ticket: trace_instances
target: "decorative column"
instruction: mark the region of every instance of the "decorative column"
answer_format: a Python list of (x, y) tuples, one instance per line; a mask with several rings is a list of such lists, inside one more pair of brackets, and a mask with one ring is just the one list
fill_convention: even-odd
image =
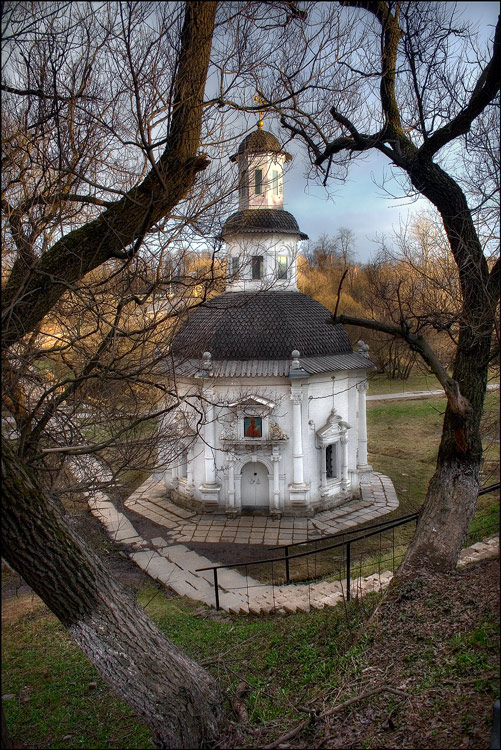
[(301, 386), (294, 384), (291, 389), (291, 399), (293, 402), (293, 484), (298, 485), (302, 485), (304, 480), (303, 467), (302, 427), (302, 412), (301, 408), (302, 400)]
[(371, 482), (372, 466), (367, 463), (367, 434), (366, 411), (366, 393), (368, 389), (368, 384), (366, 379), (357, 384), (358, 398), (358, 440), (357, 463), (357, 469), (359, 473), (359, 482)]
[(341, 479), (342, 489), (345, 490), (348, 488), (348, 435), (344, 431), (340, 438), (341, 449), (342, 453), (341, 458)]
[(308, 373), (302, 368), (299, 360), (300, 352), (296, 350), (291, 353), (292, 360), (289, 375), (291, 382), (292, 417), (293, 429), (292, 441), (293, 465), (293, 481), (289, 486), (291, 508), (307, 513), (311, 511), (309, 499), (309, 492), (310, 484), (304, 482), (303, 459), (302, 410), (302, 386), (299, 381), (309, 378)]
[(280, 455), (278, 446), (274, 446), (272, 449), (271, 461), (273, 462), (273, 494), (271, 511), (272, 517), (281, 517), (280, 502), (280, 482), (279, 471)]
[(215, 394), (212, 391), (207, 394), (209, 401), (206, 408), (206, 423), (204, 427), (205, 451), (205, 484), (210, 485), (215, 484), (216, 478), (216, 471), (214, 450), (215, 448), (215, 424), (214, 405), (212, 402)]
[(226, 514), (230, 517), (234, 517), (237, 515), (236, 502), (235, 495), (236, 497), (235, 486), (235, 465), (236, 457), (234, 453), (229, 453), (227, 457), (228, 479), (228, 497), (226, 510)]
[(216, 465), (215, 461), (216, 441), (215, 408), (214, 409), (215, 394), (210, 384), (209, 378), (211, 378), (212, 373), (211, 356), (209, 352), (205, 352), (203, 356), (203, 367), (200, 375), (204, 381), (204, 387), (206, 402), (206, 420), (204, 428), (204, 437), (205, 447), (204, 451), (205, 465), (205, 480), (200, 487), (201, 498), (205, 505), (217, 507), (219, 499), (219, 494), (220, 488), (216, 481)]

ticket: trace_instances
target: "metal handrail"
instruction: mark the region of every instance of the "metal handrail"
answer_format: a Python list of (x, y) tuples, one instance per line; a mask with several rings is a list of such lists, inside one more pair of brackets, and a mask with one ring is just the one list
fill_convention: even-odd
[[(389, 529), (417, 520), (419, 513), (415, 513), (410, 517), (403, 517), (400, 519), (396, 519), (383, 529), (377, 529), (349, 540), (345, 540), (329, 546), (322, 548), (323, 552), (347, 545), (347, 600), (350, 600), (350, 562), (351, 544), (361, 540), (375, 535), (380, 534)], [(247, 566), (253, 564), (260, 564), (286, 561), (286, 567), (288, 572), (288, 560), (315, 554), (319, 550), (309, 551), (295, 554), (291, 556), (276, 558), (271, 558), (255, 561), (248, 561), (232, 564), (232, 568)], [(216, 609), (219, 609), (219, 595), (218, 588), (217, 571), (222, 568), (229, 568), (228, 564), (221, 564), (223, 565), (212, 566), (196, 569), (195, 572), (201, 572), (209, 570), (213, 570), (214, 578)]]
[[(230, 567), (234, 568), (272, 562), (285, 562), (286, 570), (286, 582), (290, 583), (289, 568), (289, 560), (323, 552), (343, 546), (347, 548), (346, 560), (347, 564), (347, 600), (350, 600), (350, 576), (351, 554), (351, 544), (361, 540), (400, 526), (418, 519), (420, 512), (416, 512), (390, 521), (379, 523), (362, 530), (362, 532), (369, 532), (348, 540), (344, 539), (338, 543), (317, 549), (289, 555), (288, 551), (291, 546), (298, 546), (349, 534), (359, 533), (361, 529), (356, 529), (310, 540), (280, 547), (274, 547), (268, 549), (285, 549), (285, 557), (247, 561), (231, 564), (223, 564), (196, 569), (195, 573), (213, 569), (215, 593), (216, 609), (219, 610), (219, 598), (217, 570)], [(478, 492), (478, 496), (486, 494), (501, 487), (501, 482), (483, 488)]]
[[(311, 544), (343, 536), (359, 533), (362, 530), (358, 527), (353, 529), (339, 532), (329, 535), (325, 535), (311, 539), (286, 545), (280, 545), (272, 547), (268, 547), (269, 550), (281, 549), (294, 547), (307, 544)], [(415, 513), (404, 516), (400, 516), (398, 519), (394, 519), (373, 524), (362, 529), (363, 531), (377, 529), (391, 524), (393, 520), (401, 520), (408, 517), (412, 521), (417, 513)]]

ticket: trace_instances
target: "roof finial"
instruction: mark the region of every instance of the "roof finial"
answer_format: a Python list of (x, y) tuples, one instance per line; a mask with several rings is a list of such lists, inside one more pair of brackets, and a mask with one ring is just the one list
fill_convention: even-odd
[(254, 101), (260, 106), (259, 113), (259, 119), (257, 123), (257, 127), (260, 131), (262, 129), (264, 124), (263, 120), (264, 114), (264, 107), (262, 106), (266, 104), (264, 99), (257, 93), (254, 96)]

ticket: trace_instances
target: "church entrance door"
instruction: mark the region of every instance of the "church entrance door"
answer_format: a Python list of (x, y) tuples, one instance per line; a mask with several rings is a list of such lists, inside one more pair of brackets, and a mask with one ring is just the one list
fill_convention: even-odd
[(243, 466), (241, 474), (241, 498), (242, 508), (246, 509), (269, 508), (269, 478), (267, 469), (265, 465), (259, 462), (249, 462)]

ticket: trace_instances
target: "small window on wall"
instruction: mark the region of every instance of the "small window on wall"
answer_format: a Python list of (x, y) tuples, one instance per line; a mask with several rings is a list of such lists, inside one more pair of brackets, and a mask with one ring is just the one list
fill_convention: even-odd
[(247, 438), (258, 438), (262, 437), (262, 417), (244, 417), (244, 436)]
[(273, 195), (279, 196), (279, 172), (273, 169), (272, 174), (272, 189)]
[(335, 443), (327, 446), (326, 451), (326, 479), (333, 479), (338, 476), (337, 467), (337, 444)]
[(286, 255), (279, 255), (277, 259), (277, 279), (288, 279), (288, 264), (287, 260), (288, 260)]
[(246, 183), (244, 175), (242, 175), (240, 182), (239, 188), (240, 196), (241, 198), (245, 198), (246, 194)]
[(232, 257), (231, 260), (231, 275), (235, 277), (238, 273), (239, 269), (239, 258), (237, 257)]
[(188, 462), (188, 453), (185, 449), (182, 453), (180, 457), (179, 470), (179, 477), (183, 478), (187, 478)]
[(252, 280), (263, 279), (263, 256), (252, 256)]
[(255, 193), (258, 194), (262, 194), (263, 190), (263, 174), (262, 169), (256, 169), (255, 172)]

